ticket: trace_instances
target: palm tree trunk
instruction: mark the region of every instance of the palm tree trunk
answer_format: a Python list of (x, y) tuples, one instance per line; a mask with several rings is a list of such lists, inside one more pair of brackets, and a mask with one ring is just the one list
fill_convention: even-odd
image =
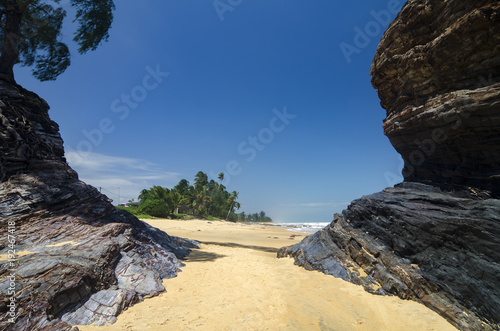
[(4, 38), (0, 58), (0, 74), (6, 76), (14, 81), (14, 77), (13, 68), (17, 61), (19, 55), (18, 46), (22, 16), (21, 10), (16, 0), (5, 0), (5, 26), (2, 26)]
[(232, 210), (234, 203), (232, 203), (228, 212), (226, 219), (227, 222), (229, 217), (229, 216)]

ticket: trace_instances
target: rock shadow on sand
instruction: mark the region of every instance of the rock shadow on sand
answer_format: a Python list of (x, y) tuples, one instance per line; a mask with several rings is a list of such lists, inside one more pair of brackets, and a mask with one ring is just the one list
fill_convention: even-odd
[(212, 262), (220, 258), (226, 257), (225, 255), (199, 250), (192, 250), (188, 257), (187, 257), (183, 260), (186, 262)]
[(209, 245), (215, 245), (233, 248), (241, 248), (255, 250), (264, 252), (269, 253), (277, 253), (278, 249), (279, 248), (261, 246), (249, 245), (245, 245), (236, 243), (226, 242), (225, 243), (219, 242), (201, 242), (202, 244)]

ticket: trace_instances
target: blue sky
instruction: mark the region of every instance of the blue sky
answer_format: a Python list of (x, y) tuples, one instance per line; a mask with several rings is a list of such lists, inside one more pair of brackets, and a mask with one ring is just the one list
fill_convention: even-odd
[(30, 68), (16, 67), (16, 82), (42, 96), (51, 105), (50, 115), (60, 126), (68, 159), (83, 181), (100, 188), (117, 203), (136, 198), (141, 189), (157, 185), (172, 187), (183, 177), (191, 181), (198, 170), (213, 174), (225, 171), (228, 190), (240, 192), (239, 198), (243, 211), (252, 213), (263, 210), (277, 222), (327, 222), (353, 199), (376, 192), (401, 180), (402, 161), (383, 134), (382, 125), (385, 113), (370, 82), (370, 66), (377, 46), (389, 20), (393, 20), (404, 2), (396, 0), (329, 1), (241, 0), (202, 1), (196, 0), (143, 1), (118, 1), (109, 41), (93, 52), (79, 56), (71, 42), (73, 28), (70, 19), (63, 35), (73, 52), (72, 65), (54, 82), (41, 83), (30, 77)]

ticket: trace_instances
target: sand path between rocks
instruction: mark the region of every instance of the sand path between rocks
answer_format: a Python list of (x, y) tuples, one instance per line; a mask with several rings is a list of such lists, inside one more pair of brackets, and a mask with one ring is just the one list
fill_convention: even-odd
[[(276, 259), (277, 248), (299, 242), (306, 235), (291, 232), (275, 226), (236, 224), (227, 222), (194, 220), (188, 221), (160, 220), (147, 220), (150, 224), (163, 230), (171, 235), (193, 239), (202, 242), (199, 250), (194, 250), (185, 262), (185, 266), (176, 278), (163, 281), (167, 292), (134, 305), (118, 317), (118, 321), (114, 325), (104, 327), (80, 326), (80, 330), (259, 330), (455, 330), (445, 319), (419, 303), (388, 296), (378, 296), (367, 293), (361, 287), (315, 271), (307, 271), (293, 264), (293, 259)], [(302, 235), (293, 238), (294, 234)]]

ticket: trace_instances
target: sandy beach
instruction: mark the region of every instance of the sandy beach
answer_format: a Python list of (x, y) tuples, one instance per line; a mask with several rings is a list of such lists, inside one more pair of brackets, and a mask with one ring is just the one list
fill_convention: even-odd
[(119, 316), (115, 324), (103, 327), (79, 326), (81, 330), (301, 330), (457, 330), (436, 313), (416, 302), (402, 300), (396, 297), (370, 295), (360, 287), (318, 272), (307, 271), (293, 264), (293, 259), (276, 259), (277, 248), (299, 242), (306, 235), (270, 225), (253, 225), (214, 221), (191, 220), (187, 221), (163, 220), (147, 220), (148, 223), (165, 231), (171, 235), (193, 239), (203, 243), (184, 261), (186, 265), (176, 278), (163, 281), (167, 291), (156, 297), (147, 299), (133, 306)]

